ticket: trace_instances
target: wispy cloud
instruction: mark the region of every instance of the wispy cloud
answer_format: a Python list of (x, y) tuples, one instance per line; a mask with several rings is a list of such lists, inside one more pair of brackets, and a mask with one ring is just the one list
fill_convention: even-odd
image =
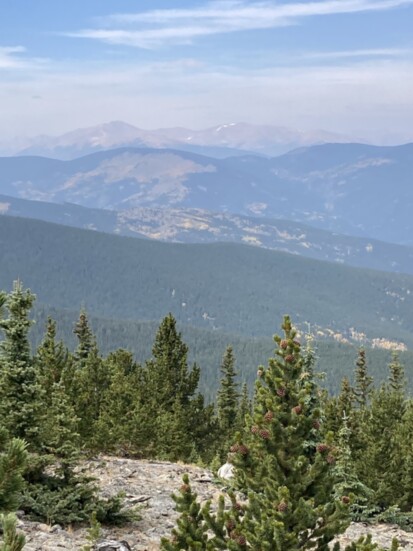
[(113, 44), (119, 44), (143, 48), (154, 48), (164, 45), (189, 43), (197, 37), (250, 30), (267, 29), (296, 24), (303, 18), (339, 14), (388, 10), (413, 4), (413, 0), (330, 0), (289, 3), (261, 2), (253, 2), (230, 0), (220, 0), (207, 3), (204, 7), (185, 9), (160, 9), (144, 12), (116, 14), (97, 20), (97, 27), (66, 33), (67, 36), (94, 39)]
[(390, 58), (409, 57), (413, 55), (413, 50), (405, 48), (377, 48), (373, 49), (364, 49), (350, 50), (319, 52), (309, 52), (303, 53), (299, 59), (318, 60), (328, 60), (351, 59), (376, 58)]
[(13, 69), (19, 67), (22, 63), (22, 59), (17, 55), (25, 52), (25, 48), (21, 46), (15, 46), (13, 47), (0, 47), (0, 69)]
[(0, 70), (12, 70), (25, 69), (45, 64), (48, 60), (41, 58), (31, 58), (25, 55), (26, 53), (26, 48), (20, 45), (18, 46), (4, 47), (0, 46)]

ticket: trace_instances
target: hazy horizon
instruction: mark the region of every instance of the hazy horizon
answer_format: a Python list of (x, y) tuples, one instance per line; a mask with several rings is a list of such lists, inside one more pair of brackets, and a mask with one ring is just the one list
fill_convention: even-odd
[(199, 2), (192, 0), (141, 0), (138, 8), (133, 0), (91, 0), (86, 4), (77, 0), (63, 6), (51, 0), (38, 0), (35, 4), (16, 0), (2, 7), (0, 50), (0, 141), (40, 135), (58, 135), (77, 129), (117, 120), (148, 130), (178, 126), (198, 130), (230, 122), (273, 125), (305, 130), (323, 130), (379, 144), (402, 143), (413, 140), (413, 41), (411, 33), (413, 18), (413, 0), (356, 0), (274, 1), (226, 0)]

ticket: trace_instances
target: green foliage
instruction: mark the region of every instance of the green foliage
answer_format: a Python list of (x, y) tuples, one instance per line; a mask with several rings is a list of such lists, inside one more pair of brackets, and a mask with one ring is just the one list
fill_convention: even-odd
[(13, 439), (7, 443), (6, 433), (4, 429), (0, 429), (0, 513), (5, 513), (13, 511), (18, 507), (20, 500), (20, 493), (24, 484), (22, 475), (26, 467), (27, 455), (25, 443), (19, 439)]
[[(224, 511), (223, 497), (217, 512), (213, 513), (208, 505), (194, 519), (194, 526), (187, 522), (187, 508), (183, 511), (178, 531), (175, 535), (179, 541), (172, 539), (162, 545), (169, 551), (180, 549), (180, 543), (190, 541), (190, 533), (197, 534), (203, 549), (226, 549), (239, 551), (244, 549), (280, 551), (312, 549), (327, 551), (329, 542), (347, 527), (348, 521), (346, 498), (335, 500), (332, 496), (334, 485), (333, 467), (337, 453), (331, 442), (331, 437), (321, 441), (320, 421), (322, 414), (317, 388), (301, 350), (289, 318), (285, 317), (283, 325), (284, 338), (274, 337), (278, 347), (266, 370), (259, 368), (253, 412), (247, 419), (245, 431), (237, 436), (235, 444), (231, 447), (236, 467), (235, 485), (239, 491), (247, 495), (247, 501), (241, 501), (237, 495), (230, 494), (232, 506), (227, 515)], [(205, 527), (212, 532), (213, 540), (202, 544)], [(194, 499), (189, 490), (186, 490), (192, 506)]]
[(3, 532), (3, 543), (0, 542), (0, 551), (21, 551), (25, 544), (25, 537), (23, 533), (18, 533), (16, 528), (17, 520), (16, 516), (12, 514), (6, 515), (0, 515), (0, 527)]
[(12, 292), (6, 298), (2, 297), (2, 302), (6, 307), (8, 314), (8, 319), (0, 319), (0, 328), (4, 334), (4, 339), (0, 343), (0, 422), (13, 437), (23, 438), (29, 443), (35, 446), (38, 440), (39, 403), (37, 399), (39, 389), (37, 384), (36, 375), (31, 356), (28, 334), (32, 322), (29, 318), (29, 313), (35, 299), (30, 290), (24, 290), (20, 281), (15, 281)]
[[(74, 462), (64, 461), (56, 463), (53, 457), (42, 456), (38, 458), (32, 457), (26, 477), (27, 483), (23, 496), (22, 508), (32, 519), (45, 521), (51, 524), (57, 523), (65, 526), (71, 524), (78, 524), (87, 522), (95, 511), (97, 521), (103, 524), (122, 524), (134, 518), (134, 513), (123, 510), (123, 495), (119, 494), (108, 499), (103, 499), (98, 496), (98, 490), (95, 479), (83, 472)], [(75, 472), (74, 466), (78, 467)]]

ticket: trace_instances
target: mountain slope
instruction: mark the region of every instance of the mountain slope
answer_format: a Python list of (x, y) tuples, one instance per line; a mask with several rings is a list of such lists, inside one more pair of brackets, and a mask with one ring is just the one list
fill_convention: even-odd
[(297, 222), (244, 216), (228, 213), (217, 213), (201, 209), (157, 208), (137, 208), (119, 211), (99, 209), (92, 209), (69, 203), (60, 204), (26, 200), (0, 195), (0, 214), (36, 219), (84, 229), (89, 229), (126, 236), (145, 237), (169, 242), (192, 243), (237, 242), (292, 253), (301, 256), (378, 270), (413, 274), (413, 248), (365, 238), (359, 238), (325, 231)]
[(271, 335), (275, 321), (288, 312), (304, 329), (308, 323), (348, 335), (352, 328), (364, 332), (369, 339), (381, 337), (413, 345), (413, 277), (353, 268), (298, 257), (293, 255), (233, 244), (195, 245), (177, 245), (108, 235), (12, 217), (0, 217), (0, 253), (2, 260), (0, 287), (7, 288), (16, 277), (35, 290), (41, 302), (61, 308), (75, 308), (83, 304), (96, 315), (109, 318), (158, 320), (170, 310), (181, 323), (249, 335)]
[(15, 197), (56, 202), (70, 202), (89, 207), (128, 210), (139, 207), (199, 209), (249, 216), (263, 216), (297, 221), (338, 233), (383, 240), (404, 245), (413, 245), (413, 188), (411, 184), (413, 169), (413, 144), (396, 147), (376, 147), (357, 144), (328, 144), (299, 150), (275, 159), (268, 159), (252, 156), (216, 159), (183, 151), (151, 149), (121, 149), (102, 152), (66, 162), (34, 157), (0, 158), (0, 171), (3, 193)]

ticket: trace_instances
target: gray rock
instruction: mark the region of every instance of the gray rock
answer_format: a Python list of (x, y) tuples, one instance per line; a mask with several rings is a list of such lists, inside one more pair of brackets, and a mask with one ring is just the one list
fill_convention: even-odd
[(107, 541), (100, 543), (95, 546), (96, 551), (132, 551), (130, 546), (129, 545), (126, 541), (119, 541), (121, 542), (114, 541), (110, 540), (112, 541)]

